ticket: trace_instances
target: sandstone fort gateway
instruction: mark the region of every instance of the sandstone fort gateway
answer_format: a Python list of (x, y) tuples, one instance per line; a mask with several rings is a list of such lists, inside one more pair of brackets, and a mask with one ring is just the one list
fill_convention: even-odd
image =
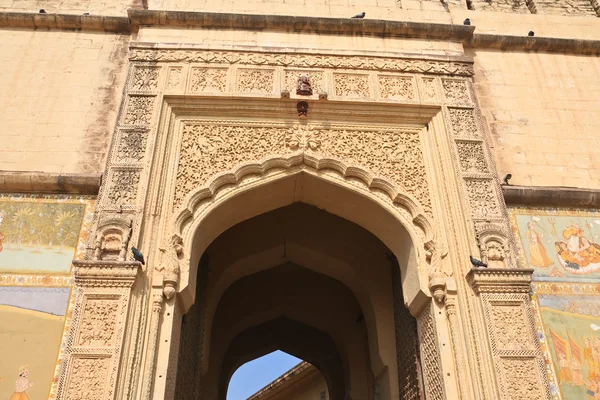
[(0, 399), (15, 400), (225, 400), (230, 379), (239, 366), (279, 349), (304, 360), (259, 391), (251, 399), (372, 400), (477, 400), (600, 399), (600, 3), (589, 0), (0, 0)]

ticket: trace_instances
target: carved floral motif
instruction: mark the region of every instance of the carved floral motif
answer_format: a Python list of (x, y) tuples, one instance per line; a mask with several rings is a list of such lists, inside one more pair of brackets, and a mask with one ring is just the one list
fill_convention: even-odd
[(466, 184), (470, 204), (473, 215), (477, 217), (487, 217), (491, 215), (500, 216), (500, 209), (493, 184), (490, 179), (465, 179), (465, 186)]
[(123, 170), (115, 170), (112, 175), (111, 188), (108, 192), (108, 199), (114, 204), (130, 204), (134, 203), (137, 195), (138, 186), (140, 178), (140, 174), (138, 170), (130, 169), (125, 169)]
[(537, 361), (533, 358), (529, 359), (517, 358), (513, 359), (505, 357), (502, 361), (502, 366), (505, 385), (505, 392), (503, 397), (506, 399), (517, 399), (540, 400), (547, 398), (544, 395), (545, 391), (541, 386), (538, 377), (538, 372)]
[(152, 116), (154, 97), (150, 96), (130, 96), (127, 105), (127, 109), (125, 114), (124, 123), (130, 125), (145, 125), (150, 123)]
[(474, 109), (454, 108), (448, 108), (453, 133), (457, 136), (470, 137), (478, 137), (478, 130), (474, 115)]
[(87, 358), (77, 357), (72, 360), (72, 365), (71, 376), (69, 380), (69, 385), (66, 394), (68, 400), (102, 400), (105, 398), (106, 382), (110, 360), (109, 358)]
[(296, 124), (288, 130), (285, 141), (287, 146), (292, 150), (304, 149), (307, 150), (316, 150), (321, 146), (320, 131), (311, 125), (300, 125)]
[(275, 71), (272, 69), (250, 69), (242, 68), (237, 71), (236, 89), (238, 92), (251, 93), (272, 93), (274, 88), (274, 83)]
[(489, 172), (483, 151), (482, 142), (460, 141), (456, 141), (461, 168), (463, 172), (485, 173)]
[(78, 340), (78, 345), (88, 347), (106, 347), (111, 346), (115, 330), (117, 310), (119, 305), (118, 300), (94, 299), (87, 299), (82, 317)]
[(381, 97), (387, 99), (393, 99), (409, 101), (415, 100), (415, 90), (413, 78), (409, 76), (379, 75), (379, 89)]
[(333, 129), (326, 132), (327, 140), (323, 142), (322, 147), (323, 152), (362, 166), (377, 174), (387, 177), (414, 196), (423, 206), (426, 212), (431, 213), (431, 203), (422, 151), (420, 135), (416, 132), (402, 131), (398, 130), (374, 131), (347, 129)]
[(177, 181), (174, 201), (176, 206), (180, 204), (187, 193), (200, 185), (205, 184), (210, 177), (216, 173), (227, 171), (243, 161), (254, 160), (259, 160), (274, 152), (282, 152), (284, 148), (284, 140), (287, 130), (283, 127), (266, 127), (196, 124), (184, 125), (183, 132), (182, 147), (180, 153), (180, 160), (177, 172)]
[(116, 158), (119, 161), (138, 162), (142, 160), (144, 156), (147, 137), (147, 133), (145, 130), (135, 129), (125, 129), (121, 131), (119, 141)]
[(493, 327), (495, 334), (496, 346), (498, 350), (528, 350), (532, 349), (531, 337), (528, 325), (527, 325), (523, 309), (521, 305), (496, 305), (491, 308), (491, 316)]
[(159, 77), (160, 67), (152, 67), (140, 66), (135, 68), (134, 72), (134, 76), (132, 82), (131, 89), (135, 91), (153, 91), (157, 89)]
[(454, 104), (466, 104), (470, 103), (470, 97), (469, 97), (467, 84), (465, 80), (449, 79), (442, 79), (442, 84), (444, 91), (445, 96), (447, 101)]
[(226, 90), (227, 73), (228, 69), (226, 68), (216, 68), (194, 67), (191, 74), (190, 87), (190, 92), (225, 92)]
[(304, 68), (338, 68), (384, 70), (389, 71), (419, 73), (458, 75), (472, 76), (474, 72), (472, 63), (467, 63), (448, 61), (375, 57), (363, 57), (336, 55), (335, 56), (304, 54), (289, 54), (219, 51), (169, 50), (147, 49), (133, 49), (130, 53), (130, 60), (145, 61), (192, 62), (205, 62), (235, 64), (264, 65)]
[(335, 95), (339, 96), (361, 98), (366, 98), (370, 97), (369, 84), (369, 76), (365, 74), (357, 74), (335, 73), (333, 74), (334, 80), (334, 87)]

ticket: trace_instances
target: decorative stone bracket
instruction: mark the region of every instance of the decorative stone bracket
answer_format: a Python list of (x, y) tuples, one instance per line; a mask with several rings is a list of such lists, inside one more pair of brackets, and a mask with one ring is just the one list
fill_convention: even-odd
[(141, 263), (134, 261), (74, 260), (74, 275), (76, 286), (76, 302), (69, 334), (65, 347), (65, 354), (58, 387), (57, 399), (110, 399), (114, 398), (129, 307), (131, 288), (141, 267)]
[(545, 365), (535, 328), (529, 295), (533, 269), (513, 269), (495, 268), (477, 269), (473, 268), (467, 275), (467, 279), (482, 301), (486, 327), (491, 347), (493, 360), (499, 389), (499, 399), (525, 399), (538, 400), (551, 398), (549, 387), (545, 371)]

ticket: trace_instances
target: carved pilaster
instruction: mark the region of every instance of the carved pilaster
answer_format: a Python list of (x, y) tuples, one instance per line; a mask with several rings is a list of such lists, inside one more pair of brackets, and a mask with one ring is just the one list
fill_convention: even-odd
[(536, 333), (533, 314), (531, 309), (529, 293), (533, 269), (512, 269), (491, 268), (487, 269), (472, 269), (466, 277), (482, 301), (487, 331), (490, 342), (496, 375), (500, 390), (500, 399), (551, 399), (544, 361)]
[(148, 341), (148, 349), (147, 353), (145, 373), (143, 381), (142, 398), (144, 400), (150, 400), (153, 386), (154, 370), (159, 330), (160, 316), (163, 306), (163, 300), (162, 285), (154, 285), (153, 289), (151, 322), (150, 333)]
[(461, 399), (468, 399), (472, 398), (471, 394), (468, 388), (469, 382), (469, 378), (467, 372), (467, 363), (464, 358), (464, 349), (462, 345), (463, 341), (461, 337), (460, 325), (457, 313), (457, 301), (456, 290), (449, 289), (446, 294), (445, 305), (446, 315), (448, 322), (450, 332), (452, 348), (455, 359), (457, 377)]
[(131, 288), (140, 268), (140, 263), (130, 261), (74, 260), (74, 274), (76, 286), (76, 303), (69, 335), (65, 347), (65, 354), (58, 386), (57, 399), (109, 399), (114, 398), (120, 363), (120, 359), (129, 306)]

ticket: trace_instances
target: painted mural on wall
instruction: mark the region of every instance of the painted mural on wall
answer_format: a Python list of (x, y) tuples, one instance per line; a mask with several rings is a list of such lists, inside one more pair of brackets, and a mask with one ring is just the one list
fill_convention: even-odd
[(21, 400), (47, 398), (53, 382), (56, 361), (63, 333), (71, 288), (0, 286), (0, 353), (2, 357), (0, 364), (0, 399)]
[(523, 265), (535, 269), (534, 278), (545, 280), (583, 280), (600, 278), (600, 210), (591, 210), (529, 209), (511, 209), (511, 216), (513, 227), (517, 240), (521, 245), (521, 256)]
[(51, 399), (55, 398), (63, 350), (62, 344), (67, 337), (74, 305), (74, 296), (71, 296), (72, 278), (70, 273), (73, 259), (83, 257), (86, 249), (86, 242), (93, 218), (95, 199), (89, 196), (0, 194), (0, 399), (17, 400)]
[(564, 399), (600, 399), (600, 284), (574, 283), (559, 283), (539, 282), (534, 284), (534, 305), (537, 309), (539, 337), (548, 362), (551, 366), (552, 384), (553, 391)]
[(59, 198), (55, 196), (28, 197), (24, 196), (6, 196), (0, 198), (0, 272), (31, 273), (43, 272), (68, 274), (76, 254), (82, 228), (85, 223), (84, 217), (89, 206), (89, 200), (78, 198)]

